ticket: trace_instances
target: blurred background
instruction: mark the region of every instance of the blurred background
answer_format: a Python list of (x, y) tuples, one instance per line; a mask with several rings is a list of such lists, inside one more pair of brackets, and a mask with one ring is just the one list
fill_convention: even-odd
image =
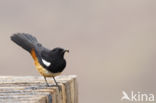
[(30, 33), (37, 37), (40, 42), (45, 46), (49, 48), (60, 47), (67, 48), (71, 52), (65, 55), (68, 64), (63, 74), (66, 75), (74, 74), (78, 75), (79, 89), (79, 103), (122, 103), (121, 99), (123, 90), (129, 93), (132, 91), (146, 93), (152, 93), (156, 95), (156, 23), (156, 0), (0, 0), (0, 51), (1, 49), (0, 58), (0, 75), (17, 75), (21, 76), (26, 75), (39, 75), (34, 66), (33, 60), (29, 54), (10, 40), (10, 36), (14, 33), (21, 32)]

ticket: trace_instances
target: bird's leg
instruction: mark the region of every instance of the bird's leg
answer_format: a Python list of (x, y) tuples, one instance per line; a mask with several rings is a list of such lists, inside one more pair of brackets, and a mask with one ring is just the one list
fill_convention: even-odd
[(49, 85), (47, 81), (45, 75), (44, 77), (47, 87), (49, 87)]
[(53, 76), (54, 81), (59, 90), (60, 92), (61, 90), (61, 88), (56, 81), (55, 77)]

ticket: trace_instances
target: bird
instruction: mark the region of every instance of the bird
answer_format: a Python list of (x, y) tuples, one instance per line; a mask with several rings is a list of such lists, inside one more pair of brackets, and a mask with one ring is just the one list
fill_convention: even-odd
[(10, 37), (12, 41), (24, 49), (28, 52), (29, 52), (32, 57), (34, 61), (35, 66), (38, 71), (44, 78), (46, 84), (49, 88), (49, 85), (46, 78), (48, 77), (52, 77), (54, 81), (56, 86), (57, 86), (60, 92), (61, 89), (58, 84), (55, 78), (57, 76), (61, 74), (65, 68), (66, 66), (66, 60), (64, 58), (64, 54), (67, 52), (69, 52), (69, 50), (61, 48), (62, 47), (56, 47), (53, 49), (49, 49), (45, 47), (40, 43), (38, 41), (34, 36), (28, 33), (15, 33)]

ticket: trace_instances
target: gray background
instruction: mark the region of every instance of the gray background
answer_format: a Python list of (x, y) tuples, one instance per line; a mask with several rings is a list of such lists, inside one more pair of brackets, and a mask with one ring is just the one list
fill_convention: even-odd
[(156, 70), (156, 0), (0, 0), (0, 51), (1, 49), (0, 58), (0, 75), (40, 75), (35, 69), (33, 61), (30, 55), (25, 51), (10, 41), (10, 37), (13, 33), (22, 32), (30, 33), (37, 37), (42, 44), (49, 48), (62, 47), (70, 49), (70, 53), (65, 55), (65, 57), (68, 63), (66, 68), (63, 74), (74, 74), (78, 75), (79, 89), (79, 99), (80, 103), (121, 103), (120, 99), (122, 95), (120, 91), (124, 90), (128, 93), (133, 90), (136, 92), (139, 91), (143, 93), (154, 93), (156, 96), (156, 76), (155, 78)]

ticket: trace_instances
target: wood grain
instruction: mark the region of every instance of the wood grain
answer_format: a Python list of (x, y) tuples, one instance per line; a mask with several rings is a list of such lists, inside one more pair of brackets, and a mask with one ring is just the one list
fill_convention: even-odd
[(73, 75), (63, 75), (65, 76), (60, 76), (56, 77), (56, 79), (61, 88), (61, 91), (59, 91), (57, 87), (53, 85), (55, 85), (52, 78), (47, 78), (48, 81), (50, 85), (50, 87), (47, 87), (45, 83), (44, 78), (39, 76), (0, 76), (0, 103), (78, 103), (78, 88), (77, 79), (76, 81), (77, 76)]

